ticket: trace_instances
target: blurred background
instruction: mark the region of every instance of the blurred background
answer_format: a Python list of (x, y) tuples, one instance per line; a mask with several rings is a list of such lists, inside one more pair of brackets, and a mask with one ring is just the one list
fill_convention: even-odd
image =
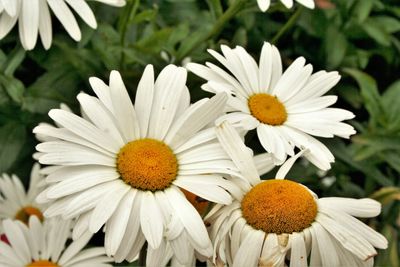
[[(95, 76), (107, 81), (110, 70), (119, 70), (132, 96), (135, 92), (137, 83), (146, 64), (154, 64), (157, 73), (169, 63), (182, 65), (190, 61), (202, 63), (215, 60), (206, 52), (207, 47), (218, 51), (221, 43), (232, 47), (239, 45), (244, 47), (258, 60), (263, 41), (274, 43), (281, 52), (285, 69), (297, 56), (303, 56), (317, 70), (338, 70), (342, 77), (338, 85), (327, 94), (339, 95), (339, 100), (335, 107), (345, 108), (355, 113), (357, 117), (350, 122), (359, 132), (349, 140), (335, 139), (323, 139), (335, 156), (336, 162), (328, 172), (321, 172), (305, 161), (299, 162), (288, 176), (307, 185), (321, 197), (330, 196), (352, 197), (356, 198), (371, 197), (381, 202), (383, 206), (382, 214), (377, 218), (365, 222), (384, 234), (389, 241), (389, 249), (380, 252), (375, 266), (399, 266), (400, 188), (400, 0), (316, 0), (316, 10), (309, 10), (297, 4), (289, 10), (276, 0), (266, 14), (260, 11), (255, 0), (244, 1), (238, 6), (227, 0), (128, 0), (125, 8), (115, 8), (90, 2), (98, 20), (98, 29), (94, 31), (79, 20), (83, 38), (79, 44), (71, 40), (57, 20), (53, 18), (54, 42), (49, 51), (45, 51), (39, 43), (34, 51), (26, 52), (19, 43), (17, 27), (0, 42), (0, 172), (15, 173), (22, 179), (25, 185), (29, 184), (29, 172), (34, 162), (32, 158), (37, 141), (31, 131), (39, 122), (50, 121), (46, 112), (64, 103), (78, 113), (77, 93), (83, 91), (93, 94), (88, 83), (88, 77)], [(192, 102), (208, 95), (199, 88), (204, 81), (191, 74), (187, 82), (192, 94)], [(264, 151), (251, 132), (245, 140), (256, 153)], [(265, 178), (274, 176), (266, 173)], [(100, 236), (96, 242), (101, 243)]]

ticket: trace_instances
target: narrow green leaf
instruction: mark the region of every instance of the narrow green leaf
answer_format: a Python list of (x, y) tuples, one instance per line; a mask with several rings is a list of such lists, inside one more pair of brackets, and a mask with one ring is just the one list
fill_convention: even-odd
[(356, 69), (346, 68), (342, 70), (356, 80), (360, 88), (361, 96), (363, 97), (367, 111), (368, 111), (371, 117), (372, 122), (375, 124), (378, 122), (378, 117), (383, 113), (382, 108), (380, 102), (381, 101), (376, 82), (372, 77), (365, 73)]
[(348, 44), (345, 35), (336, 28), (336, 27), (332, 25), (327, 29), (325, 37), (325, 48), (327, 67), (329, 69), (333, 69), (340, 65), (340, 64), (343, 60), (347, 50), (347, 46)]
[(23, 96), (25, 89), (25, 88), (22, 82), (16, 78), (3, 75), (0, 74), (0, 83), (13, 101), (19, 104), (22, 102)]
[(4, 172), (8, 170), (13, 164), (17, 158), (24, 144), (26, 136), (26, 131), (24, 126), (15, 122), (11, 122), (0, 128), (0, 172)]

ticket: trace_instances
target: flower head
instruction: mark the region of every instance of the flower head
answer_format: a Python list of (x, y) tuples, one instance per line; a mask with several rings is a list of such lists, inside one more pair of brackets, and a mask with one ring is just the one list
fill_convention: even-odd
[[(0, 0), (0, 40), (7, 35), (18, 21), (20, 40), (25, 50), (32, 50), (35, 46), (39, 34), (45, 49), (49, 49), (52, 42), (52, 21), (50, 11), (51, 10), (64, 27), (70, 36), (76, 41), (80, 41), (81, 37), (81, 32), (78, 24), (71, 10), (72, 8), (82, 19), (82, 20), (92, 28), (97, 28), (97, 23), (95, 17), (86, 0), (61, 0), (57, 1), (53, 0)], [(121, 6), (125, 5), (125, 0), (94, 0), (96, 1), (115, 6)]]
[(319, 198), (307, 187), (296, 182), (283, 179), (294, 162), (302, 153), (291, 158), (279, 169), (275, 179), (262, 181), (258, 176), (256, 167), (239, 137), (232, 126), (225, 122), (217, 130), (218, 137), (225, 146), (226, 151), (237, 165), (244, 179), (234, 179), (241, 188), (241, 194), (228, 206), (218, 205), (211, 211), (206, 219), (210, 227), (210, 234), (215, 246), (214, 262), (226, 263), (230, 266), (285, 266), (285, 258), (290, 259), (290, 266), (308, 266), (308, 255), (310, 255), (310, 266), (369, 266), (373, 262), (373, 258), (377, 253), (374, 247), (383, 249), (387, 247), (387, 239), (354, 217), (370, 218), (379, 215), (381, 207), (377, 201), (369, 199), (335, 198)]
[(288, 155), (293, 156), (295, 147), (310, 150), (305, 156), (319, 168), (325, 170), (330, 168), (330, 163), (334, 161), (334, 157), (328, 149), (319, 141), (311, 136), (326, 137), (338, 136), (346, 139), (355, 132), (354, 128), (341, 121), (353, 118), (354, 114), (346, 110), (328, 107), (336, 102), (337, 96), (332, 95), (322, 96), (328, 91), (339, 81), (340, 77), (337, 72), (328, 72), (322, 71), (312, 74), (312, 68), (310, 64), (305, 65), (305, 59), (301, 57), (296, 59), (286, 71), (282, 74), (282, 65), (279, 52), (275, 46), (265, 43), (262, 49), (259, 66), (255, 61), (240, 45), (233, 50), (226, 46), (221, 46), (223, 55), (212, 50), (208, 51), (233, 74), (230, 74), (214, 64), (207, 62), (205, 66), (193, 63), (188, 64), (188, 69), (208, 81), (202, 88), (212, 93), (225, 92), (229, 94), (227, 114), (221, 117), (219, 121), (228, 120), (234, 125), (248, 130), (256, 129), (259, 140), (266, 151), (274, 154), (277, 164), (282, 163)]
[(236, 174), (235, 167), (217, 140), (214, 128), (206, 128), (224, 111), (227, 95), (222, 94), (190, 104), (189, 92), (186, 85), (186, 69), (170, 65), (163, 69), (155, 82), (153, 68), (150, 64), (145, 70), (136, 92), (135, 104), (133, 105), (120, 75), (117, 71), (111, 72), (109, 86), (97, 78), (91, 78), (90, 82), (97, 97), (81, 93), (78, 97), (84, 118), (59, 109), (50, 111), (49, 115), (59, 126), (40, 125), (34, 129), (34, 133), (53, 138), (38, 145), (40, 163), (59, 167), (45, 179), (51, 185), (37, 198), (42, 202), (51, 202), (45, 216), (63, 215), (64, 219), (79, 216), (72, 237), (77, 238), (87, 229), (95, 233), (105, 224), (105, 248), (108, 255), (112, 255), (119, 262), (125, 259), (133, 261), (146, 240), (148, 244), (148, 258), (157, 267), (170, 251), (183, 256), (178, 258), (182, 261), (189, 260), (182, 251), (194, 250), (207, 257), (212, 255), (212, 247), (204, 223), (196, 210), (185, 197), (180, 188), (184, 189), (206, 200), (224, 204), (232, 202), (228, 191), (235, 190), (233, 183), (223, 178), (222, 174)]
[(36, 266), (57, 267), (61, 267), (66, 266), (70, 267), (79, 266), (96, 266), (111, 267), (112, 265), (106, 263), (114, 261), (112, 258), (106, 257), (105, 252), (103, 247), (93, 247), (89, 249), (83, 249), (93, 235), (87, 232), (78, 239), (66, 246), (66, 243), (69, 238), (72, 224), (72, 220), (64, 220), (57, 218), (47, 220), (42, 224), (37, 217), (30, 217), (29, 222), (29, 226), (18, 221), (13, 221), (9, 219), (4, 220), (2, 223), (8, 243), (0, 242), (0, 264), (3, 266), (23, 266), (32, 267)]
[(32, 169), (30, 177), (30, 185), (28, 191), (26, 192), (20, 179), (15, 175), (11, 175), (3, 174), (0, 178), (0, 220), (9, 219), (15, 219), (27, 224), (28, 224), (30, 216), (36, 216), (41, 221), (45, 220), (43, 214), (47, 205), (41, 204), (35, 200), (38, 195), (44, 188), (45, 183), (43, 175), (39, 173), (40, 169), (39, 164), (35, 164)]

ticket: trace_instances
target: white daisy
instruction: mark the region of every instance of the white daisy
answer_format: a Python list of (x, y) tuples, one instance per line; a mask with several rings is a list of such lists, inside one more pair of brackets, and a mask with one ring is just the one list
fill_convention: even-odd
[[(44, 188), (42, 187), (45, 185), (43, 176), (39, 174), (40, 169), (39, 164), (34, 164), (31, 172), (30, 181), (30, 185), (28, 191), (26, 192), (20, 179), (15, 175), (11, 175), (3, 174), (0, 178), (0, 220), (7, 219), (17, 219), (27, 224), (30, 216), (37, 216), (42, 222), (44, 218), (43, 215), (46, 205), (37, 203), (35, 199)], [(0, 225), (0, 233), (1, 231), (1, 223)]]
[(343, 138), (347, 138), (356, 132), (353, 127), (340, 121), (353, 118), (354, 114), (346, 110), (328, 107), (336, 102), (337, 95), (322, 96), (338, 82), (341, 76), (336, 72), (328, 72), (322, 71), (312, 74), (312, 68), (310, 64), (306, 65), (303, 57), (297, 58), (282, 75), (282, 65), (279, 52), (276, 47), (264, 42), (261, 54), (259, 66), (251, 56), (240, 46), (232, 49), (226, 46), (221, 46), (224, 57), (211, 49), (209, 53), (225, 66), (234, 76), (226, 72), (214, 64), (207, 62), (205, 66), (193, 63), (188, 64), (188, 69), (208, 81), (202, 88), (213, 93), (226, 92), (231, 95), (228, 101), (229, 113), (220, 119), (229, 121), (236, 126), (250, 130), (256, 128), (258, 137), (263, 147), (269, 152), (274, 154), (277, 160), (277, 164), (282, 163), (288, 155), (293, 156), (295, 147), (310, 149), (306, 157), (318, 167), (325, 170), (330, 168), (330, 163), (334, 161), (334, 157), (324, 145), (310, 135), (329, 138), (335, 135)]
[(59, 218), (50, 219), (41, 224), (37, 217), (32, 216), (29, 220), (29, 227), (21, 222), (7, 219), (2, 222), (9, 244), (0, 241), (0, 266), (15, 267), (45, 267), (89, 267), (104, 267), (113, 266), (106, 263), (114, 261), (105, 255), (105, 251), (103, 247), (94, 247), (87, 249), (83, 249), (93, 235), (88, 232), (81, 237), (70, 244), (66, 248), (66, 243), (70, 234), (72, 222), (71, 220), (62, 220)]
[[(258, 5), (261, 11), (264, 12), (268, 10), (270, 6), (271, 2), (271, 0), (257, 0)], [(315, 5), (314, 0), (294, 0), (297, 2), (308, 8), (313, 9), (314, 9)], [(280, 0), (285, 7), (287, 8), (291, 8), (293, 5), (293, 0)]]
[(217, 130), (218, 137), (226, 150), (240, 170), (242, 175), (246, 179), (240, 179), (241, 195), (228, 206), (218, 205), (211, 211), (206, 219), (210, 225), (210, 235), (214, 243), (214, 262), (231, 266), (285, 266), (285, 259), (290, 260), (290, 267), (297, 266), (308, 266), (308, 255), (310, 266), (373, 266), (373, 257), (377, 254), (374, 247), (383, 249), (387, 248), (387, 239), (354, 217), (368, 218), (377, 216), (381, 210), (381, 206), (377, 201), (370, 199), (335, 198), (329, 197), (320, 199), (306, 187), (296, 182), (283, 179), (295, 161), (302, 153), (290, 158), (279, 170), (275, 179), (262, 181), (259, 177), (255, 166), (247, 150), (232, 126), (225, 122)]
[(95, 234), (105, 223), (105, 246), (107, 254), (115, 256), (117, 262), (124, 260), (132, 261), (136, 256), (147, 239), (148, 245), (148, 255), (153, 259), (163, 260), (169, 244), (174, 253), (182, 255), (181, 260), (186, 260), (183, 251), (194, 249), (204, 256), (212, 256), (212, 246), (202, 219), (180, 190), (182, 188), (210, 201), (226, 204), (231, 203), (231, 195), (225, 190), (232, 191), (237, 189), (232, 183), (223, 178), (221, 174), (235, 174), (236, 168), (217, 140), (214, 128), (203, 128), (222, 114), (227, 97), (223, 92), (210, 99), (203, 99), (191, 105), (189, 91), (185, 85), (187, 73), (185, 69), (171, 65), (163, 69), (155, 82), (153, 68), (150, 64), (146, 69), (138, 86), (133, 106), (119, 72), (111, 72), (109, 86), (97, 78), (90, 78), (90, 83), (97, 97), (82, 93), (77, 96), (86, 119), (59, 109), (49, 111), (49, 116), (62, 127), (39, 125), (34, 129), (34, 133), (55, 138), (55, 140), (41, 143), (37, 147), (40, 162), (58, 167), (53, 173), (49, 173), (46, 181), (52, 185), (37, 197), (42, 202), (53, 202), (45, 212), (46, 216), (62, 215), (65, 219), (79, 216), (72, 236), (77, 239), (87, 228)]
[[(7, 35), (18, 21), (20, 40), (25, 50), (32, 50), (36, 45), (38, 34), (39, 34), (43, 45), (45, 49), (49, 49), (52, 42), (52, 21), (50, 13), (50, 8), (72, 38), (76, 41), (81, 41), (81, 32), (78, 24), (71, 10), (71, 7), (82, 19), (82, 20), (92, 28), (97, 28), (97, 23), (95, 17), (86, 0), (0, 0), (0, 40)], [(114, 6), (121, 6), (125, 5), (125, 0), (93, 0)]]

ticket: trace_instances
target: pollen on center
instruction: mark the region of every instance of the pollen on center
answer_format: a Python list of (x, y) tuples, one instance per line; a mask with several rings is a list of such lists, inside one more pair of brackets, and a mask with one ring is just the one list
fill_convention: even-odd
[(178, 171), (178, 163), (175, 155), (168, 145), (158, 140), (146, 138), (133, 141), (126, 144), (119, 152), (117, 158), (117, 169), (120, 174), (122, 179), (128, 184), (135, 188), (140, 190), (153, 191), (162, 190), (170, 186), (171, 184), (176, 178)]
[(287, 180), (266, 180), (252, 188), (244, 197), (241, 203), (241, 207), (242, 213), (248, 224), (256, 229), (261, 230), (267, 233), (273, 233), (280, 234), (285, 233), (289, 234), (295, 232), (300, 232), (306, 228), (308, 228), (315, 219), (318, 209), (314, 198), (308, 190), (303, 186), (295, 182)]
[(27, 206), (22, 208), (16, 213), (15, 218), (17, 220), (19, 220), (23, 222), (27, 225), (28, 225), (30, 216), (37, 216), (39, 220), (43, 222), (44, 218), (43, 214), (42, 213), (38, 208), (31, 206)]
[(58, 267), (59, 265), (55, 263), (51, 262), (47, 260), (37, 260), (39, 261), (35, 261), (25, 266), (30, 267)]
[(257, 119), (261, 122), (266, 124), (275, 126), (278, 125), (282, 125), (287, 119), (287, 114), (285, 106), (274, 96), (268, 94), (262, 93), (258, 93), (260, 94), (255, 94), (251, 96), (248, 100), (248, 104), (251, 114)]

